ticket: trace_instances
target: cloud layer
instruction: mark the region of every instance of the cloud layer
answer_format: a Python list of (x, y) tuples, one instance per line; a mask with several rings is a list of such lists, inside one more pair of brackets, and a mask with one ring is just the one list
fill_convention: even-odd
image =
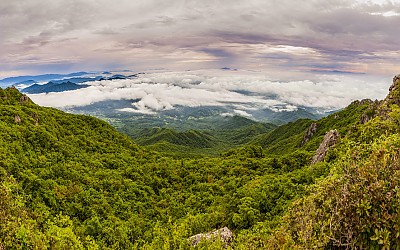
[(40, 105), (61, 108), (66, 108), (76, 106), (84, 106), (103, 101), (114, 100), (131, 100), (132, 104), (119, 111), (153, 114), (163, 110), (169, 110), (179, 106), (191, 107), (210, 106), (230, 107), (235, 113), (245, 116), (249, 116), (249, 111), (268, 108), (277, 111), (287, 110), (292, 111), (300, 107), (311, 107), (326, 111), (342, 108), (354, 100), (367, 98), (374, 99), (382, 99), (386, 94), (390, 81), (377, 80), (372, 82), (349, 76), (324, 76), (319, 79), (296, 81), (275, 81), (259, 74), (237, 71), (224, 72), (220, 71), (209, 72), (196, 71), (192, 72), (175, 72), (153, 73), (147, 74), (135, 79), (92, 82), (90, 87), (77, 90), (58, 93), (38, 94), (29, 95), (33, 101)]
[(165, 1), (157, 0), (121, 0), (117, 2), (107, 0), (89, 1), (85, 0), (65, 1), (41, 0), (15, 0), (1, 2), (0, 11), (0, 78), (11, 74), (61, 72), (80, 70), (96, 70), (126, 68), (137, 70), (153, 68), (188, 69), (229, 67), (274, 72), (303, 72), (315, 74), (331, 72), (361, 73), (387, 75), (392, 75), (400, 71), (399, 56), (400, 33), (397, 31), (400, 24), (400, 1), (377, 1), (325, 0), (313, 1), (275, 0), (268, 1), (260, 0), (234, 1), (230, 0), (206, 0), (202, 1), (188, 0)]

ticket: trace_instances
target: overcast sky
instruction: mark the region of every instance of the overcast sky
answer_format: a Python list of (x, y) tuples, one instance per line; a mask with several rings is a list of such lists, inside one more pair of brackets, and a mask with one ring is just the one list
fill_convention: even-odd
[(350, 73), (361, 73), (369, 75), (391, 76), (400, 72), (400, 1), (310, 0), (305, 1), (289, 0), (119, 0), (0, 0), (0, 78), (13, 75), (99, 70), (130, 69), (135, 71), (158, 68), (172, 70), (205, 69), (226, 67), (267, 72), (283, 72), (287, 74)]

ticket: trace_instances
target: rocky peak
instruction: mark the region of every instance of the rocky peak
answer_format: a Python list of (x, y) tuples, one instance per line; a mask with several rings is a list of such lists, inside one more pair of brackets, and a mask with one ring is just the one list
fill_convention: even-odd
[(398, 75), (397, 75), (393, 78), (393, 82), (389, 89), (389, 93), (385, 99), (383, 103), (387, 105), (394, 104), (400, 105), (400, 74)]
[(302, 146), (308, 142), (315, 133), (317, 130), (317, 123), (312, 123), (305, 133), (301, 142), (300, 146)]
[(399, 83), (400, 84), (399, 80), (400, 82), (400, 74), (399, 74), (395, 76), (394, 76), (392, 85), (391, 86), (389, 89), (389, 91), (391, 91), (396, 88), (398, 88)]
[(360, 101), (361, 100), (356, 100), (351, 103), (351, 105), (361, 106), (364, 105), (368, 104), (372, 104), (374, 102), (370, 99), (363, 99)]
[(339, 132), (335, 129), (336, 130), (332, 130), (326, 133), (323, 140), (312, 159), (312, 164), (323, 161), (329, 149), (333, 146), (337, 144), (340, 138), (340, 136)]
[(33, 103), (27, 95), (23, 94), (17, 89), (14, 87), (9, 87), (5, 89), (0, 88), (0, 104), (11, 105), (18, 105), (16, 104), (28, 105), (33, 104)]

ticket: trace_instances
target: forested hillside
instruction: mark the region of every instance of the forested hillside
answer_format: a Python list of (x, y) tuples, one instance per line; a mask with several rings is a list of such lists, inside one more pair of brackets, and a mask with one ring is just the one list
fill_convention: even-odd
[[(119, 133), (107, 123), (92, 117), (68, 114), (54, 109), (37, 106), (14, 88), (0, 90), (0, 227), (0, 249), (193, 249), (188, 240), (190, 236), (226, 226), (234, 232), (234, 241), (227, 247), (237, 249), (272, 249), (393, 248), (400, 244), (398, 232), (400, 228), (398, 211), (400, 204), (398, 189), (400, 178), (399, 152), (400, 144), (400, 79), (396, 76), (387, 98), (381, 102), (358, 101), (339, 112), (317, 121), (298, 120), (247, 140), (244, 132), (239, 140), (249, 144), (227, 151), (216, 157), (171, 157), (138, 146), (128, 137)], [(149, 131), (149, 140), (159, 141), (162, 136), (177, 139), (188, 147), (212, 145), (217, 137), (195, 131), (180, 133), (167, 130)], [(340, 136), (335, 145), (330, 144), (324, 160), (311, 165), (312, 158), (329, 130), (336, 130)], [(195, 247), (199, 249), (222, 249), (225, 245), (219, 241), (205, 241)]]
[(131, 136), (138, 144), (155, 151), (161, 152), (165, 155), (176, 157), (200, 157), (205, 155), (210, 156), (217, 156), (230, 149), (243, 146), (259, 136), (271, 131), (277, 127), (276, 125), (257, 122), (240, 116), (234, 116), (220, 119), (210, 120), (210, 124), (208, 129), (198, 130), (192, 129), (184, 131), (180, 131), (170, 128), (161, 128), (157, 127), (138, 130), (120, 129), (124, 132)]

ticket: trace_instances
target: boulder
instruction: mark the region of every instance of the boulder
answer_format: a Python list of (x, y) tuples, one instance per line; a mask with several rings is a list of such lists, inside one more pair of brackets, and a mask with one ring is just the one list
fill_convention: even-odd
[(15, 115), (14, 119), (15, 117), (15, 123), (20, 123), (22, 121), (19, 115)]
[(217, 239), (219, 239), (223, 242), (225, 243), (225, 247), (228, 247), (233, 240), (233, 234), (227, 227), (223, 227), (223, 228), (217, 230), (202, 234), (197, 234), (188, 238), (189, 243), (193, 246), (197, 246), (200, 242), (204, 240), (209, 241), (213, 241)]

